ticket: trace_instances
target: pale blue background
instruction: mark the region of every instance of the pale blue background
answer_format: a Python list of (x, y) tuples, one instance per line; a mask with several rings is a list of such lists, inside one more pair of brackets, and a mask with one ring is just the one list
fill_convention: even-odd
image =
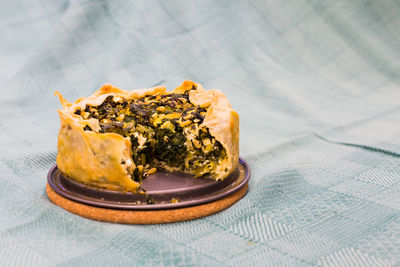
[[(0, 266), (136, 266), (279, 266), (392, 266), (400, 261), (400, 1), (259, 1), (253, 0), (227, 1), (3, 1), (0, 5)], [(75, 216), (50, 203), (44, 192), (47, 171), (55, 162), (59, 122), (56, 110), (60, 105), (53, 94), (57, 89), (70, 101), (89, 95), (106, 82), (127, 89), (140, 88), (163, 84), (172, 89), (185, 79), (191, 79), (209, 88), (218, 88), (224, 92), (240, 115), (240, 154), (252, 167), (252, 176), (248, 194), (234, 206), (216, 215), (193, 221), (165, 225), (147, 226), (121, 225), (92, 221)]]

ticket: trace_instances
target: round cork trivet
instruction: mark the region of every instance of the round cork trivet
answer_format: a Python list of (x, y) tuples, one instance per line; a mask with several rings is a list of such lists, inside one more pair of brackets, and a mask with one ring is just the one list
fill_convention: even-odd
[(138, 210), (127, 210), (109, 209), (91, 206), (72, 201), (59, 195), (51, 188), (49, 184), (46, 184), (46, 192), (49, 198), (53, 203), (70, 212), (83, 217), (99, 221), (127, 224), (156, 224), (177, 222), (191, 220), (211, 215), (228, 208), (244, 196), (247, 190), (247, 183), (244, 187), (230, 195), (221, 199), (208, 203), (195, 206), (175, 209), (157, 210), (150, 210), (146, 211)]

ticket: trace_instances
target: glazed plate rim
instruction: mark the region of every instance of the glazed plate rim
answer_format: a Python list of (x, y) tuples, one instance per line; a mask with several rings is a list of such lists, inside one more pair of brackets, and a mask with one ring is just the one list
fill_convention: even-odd
[[(235, 172), (222, 181), (210, 181), (213, 185), (212, 189), (217, 189), (212, 192), (200, 192), (195, 191), (192, 193), (198, 197), (189, 195), (185, 199), (181, 199), (182, 192), (182, 188), (176, 189), (176, 196), (180, 201), (173, 203), (167, 201), (151, 204), (128, 202), (105, 199), (110, 193), (112, 197), (125, 197), (129, 196), (136, 197), (144, 197), (144, 194), (126, 193), (121, 193), (114, 191), (99, 189), (98, 192), (103, 193), (107, 193), (100, 198), (88, 196), (94, 189), (80, 183), (64, 177), (55, 163), (48, 172), (47, 181), (51, 188), (58, 194), (66, 198), (79, 203), (101, 208), (123, 210), (157, 210), (174, 209), (195, 206), (215, 201), (228, 196), (239, 190), (247, 184), (251, 175), (250, 168), (246, 161), (239, 157), (239, 164)], [(170, 193), (166, 194), (172, 198), (174, 195), (174, 190), (166, 190)], [(179, 173), (169, 173), (169, 175), (179, 176)], [(190, 178), (193, 180), (202, 178)], [(73, 187), (68, 187), (69, 183)]]

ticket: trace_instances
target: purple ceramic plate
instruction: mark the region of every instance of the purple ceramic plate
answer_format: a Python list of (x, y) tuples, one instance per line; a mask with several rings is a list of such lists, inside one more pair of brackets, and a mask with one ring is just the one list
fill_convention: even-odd
[(217, 181), (205, 178), (195, 178), (191, 175), (176, 172), (172, 173), (159, 171), (149, 176), (143, 180), (142, 187), (146, 190), (146, 194), (125, 193), (109, 190), (101, 189), (83, 184), (65, 177), (55, 165), (50, 169), (48, 176), (48, 182), (52, 189), (62, 196), (71, 200), (88, 205), (106, 208), (130, 210), (154, 210), (178, 208), (193, 206), (214, 201), (227, 196), (235, 192), (248, 183), (250, 176), (250, 170), (247, 164), (243, 159), (239, 159), (239, 164), (237, 169), (229, 176), (222, 181)]

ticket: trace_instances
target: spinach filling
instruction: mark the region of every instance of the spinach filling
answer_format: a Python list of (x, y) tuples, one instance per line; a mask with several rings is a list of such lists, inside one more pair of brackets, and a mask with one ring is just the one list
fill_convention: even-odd
[(157, 128), (155, 134), (156, 143), (154, 147), (154, 154), (161, 160), (166, 162), (168, 166), (177, 167), (182, 166), (184, 163), (185, 157), (187, 150), (185, 143), (186, 142), (186, 138), (183, 133), (181, 129), (177, 128), (178, 131), (174, 132), (169, 129)]
[[(212, 136), (207, 128), (201, 125), (206, 113), (206, 109), (194, 105), (190, 103), (188, 90), (183, 94), (169, 93), (143, 97), (139, 99), (125, 99), (121, 97), (108, 96), (101, 105), (97, 106), (86, 105), (84, 110), (76, 109), (75, 114), (79, 115), (85, 120), (93, 118), (98, 119), (100, 127), (100, 133), (115, 133), (130, 138), (132, 146), (132, 159), (136, 166), (131, 174), (133, 179), (139, 182), (149, 174), (155, 172), (156, 168), (172, 167), (176, 170), (189, 171), (198, 176), (212, 173), (220, 160), (226, 158), (226, 152), (222, 145)], [(93, 131), (89, 126), (85, 126), (84, 131)]]

